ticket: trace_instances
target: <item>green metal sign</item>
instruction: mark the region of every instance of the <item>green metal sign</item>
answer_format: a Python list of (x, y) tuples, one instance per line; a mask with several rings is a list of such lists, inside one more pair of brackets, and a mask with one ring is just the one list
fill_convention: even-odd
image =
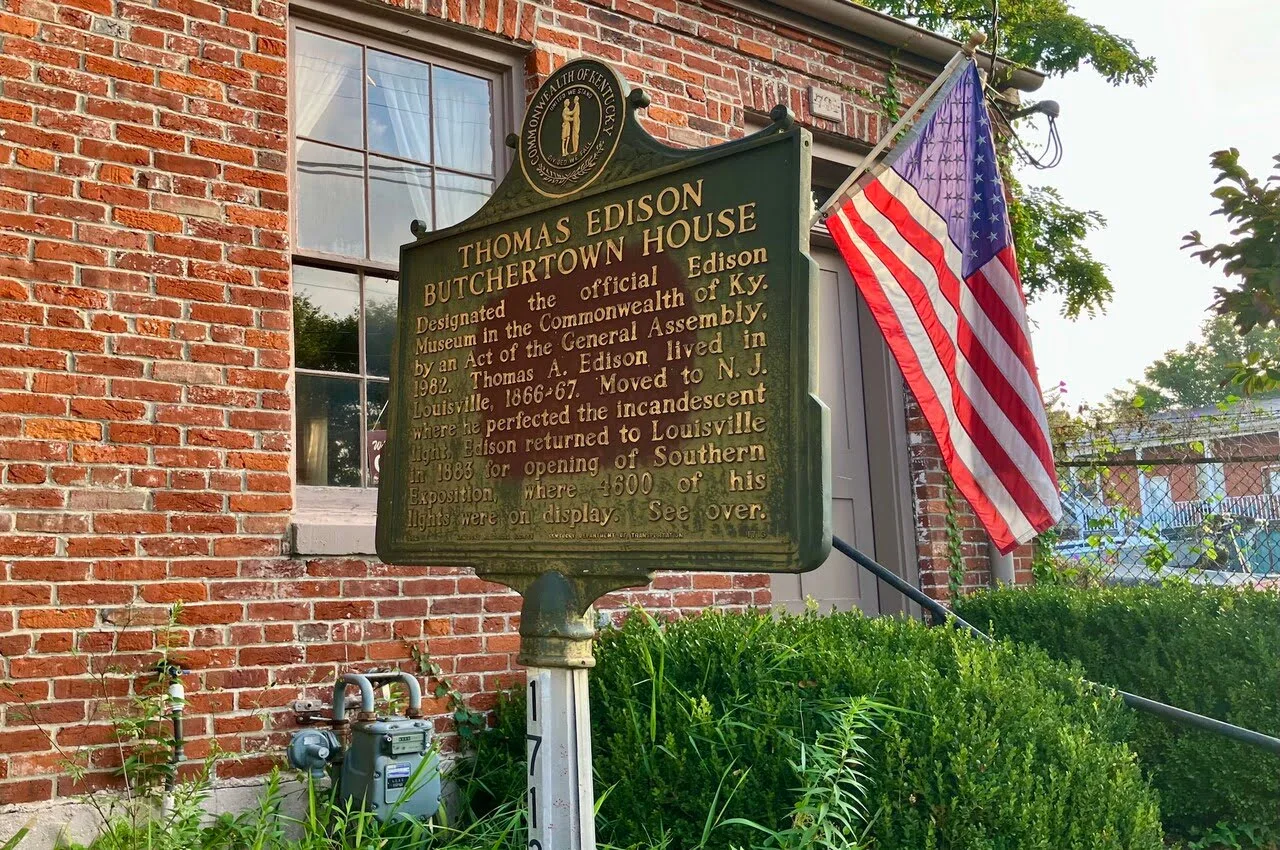
[(640, 127), (633, 112), (644, 105), (606, 65), (585, 59), (565, 65), (533, 97), (518, 141), (519, 161), (480, 212), (454, 228), (424, 234), (401, 250), (400, 328), (393, 360), (388, 438), (381, 460), (377, 552), (386, 563), (466, 566), (523, 590), (541, 573), (607, 578), (610, 586), (640, 583), (655, 569), (799, 572), (819, 566), (830, 550), (828, 412), (816, 396), (815, 266), (808, 255), (810, 137), (781, 109), (766, 131), (719, 147), (686, 151), (660, 145)]

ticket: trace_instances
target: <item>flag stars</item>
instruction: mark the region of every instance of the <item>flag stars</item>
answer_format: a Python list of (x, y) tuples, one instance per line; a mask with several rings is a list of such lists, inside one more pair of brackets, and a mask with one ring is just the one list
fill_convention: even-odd
[(958, 82), (950, 96), (939, 104), (929, 122), (903, 151), (894, 168), (918, 193), (946, 228), (960, 255), (960, 262), (967, 272), (980, 267), (1009, 243), (1008, 231), (997, 158), (983, 99), (975, 77)]

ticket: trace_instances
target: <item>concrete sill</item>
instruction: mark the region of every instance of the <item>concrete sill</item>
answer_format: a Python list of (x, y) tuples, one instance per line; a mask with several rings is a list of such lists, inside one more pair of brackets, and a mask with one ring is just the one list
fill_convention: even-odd
[(299, 556), (375, 556), (376, 491), (350, 488), (335, 488), (299, 486), (297, 490), (297, 508), (290, 531), (289, 541), (291, 554)]

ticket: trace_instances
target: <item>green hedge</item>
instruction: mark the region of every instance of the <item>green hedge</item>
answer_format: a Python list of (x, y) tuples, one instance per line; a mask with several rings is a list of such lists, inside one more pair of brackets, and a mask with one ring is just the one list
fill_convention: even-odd
[[(1056, 658), (1077, 660), (1093, 680), (1275, 736), (1280, 736), (1280, 594), (1273, 591), (1171, 585), (1096, 589), (1055, 587), (987, 592), (960, 601), (956, 612), (980, 628), (990, 628), (995, 634), (1038, 646)], [(1219, 822), (1262, 827), (1280, 837), (1280, 757), (1208, 732), (1194, 730), (1147, 715), (1139, 715), (1132, 743), (1159, 796), (1166, 829), (1182, 836), (1199, 835)]]
[[(1156, 803), (1125, 744), (1131, 715), (1117, 702), (1083, 690), (1077, 670), (1010, 645), (987, 646), (950, 629), (928, 629), (916, 622), (865, 618), (857, 614), (795, 617), (708, 614), (661, 627), (638, 615), (599, 640), (591, 691), (597, 793), (604, 797), (598, 824), (601, 840), (619, 846), (668, 844), (674, 850), (699, 846), (710, 810), (721, 820), (744, 817), (774, 829), (783, 827), (795, 801), (801, 746), (812, 743), (829, 717), (826, 708), (866, 694), (891, 707), (865, 741), (871, 833), (879, 850), (1022, 848), (1159, 848), (1162, 842)], [(498, 728), (480, 743), (477, 774), (497, 798), (523, 793), (524, 708), (519, 696), (499, 710)], [(706, 847), (759, 844), (760, 836), (743, 827), (717, 827)]]

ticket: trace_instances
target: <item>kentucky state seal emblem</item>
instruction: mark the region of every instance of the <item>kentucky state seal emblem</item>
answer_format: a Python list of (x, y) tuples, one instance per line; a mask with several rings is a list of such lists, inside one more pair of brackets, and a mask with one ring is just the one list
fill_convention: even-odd
[(554, 73), (536, 93), (526, 112), (519, 143), (521, 168), (527, 180), (538, 193), (551, 198), (565, 197), (589, 186), (602, 172), (615, 151), (621, 135), (625, 110), (623, 86), (616, 74), (608, 66), (593, 60), (577, 60), (567, 64)]

